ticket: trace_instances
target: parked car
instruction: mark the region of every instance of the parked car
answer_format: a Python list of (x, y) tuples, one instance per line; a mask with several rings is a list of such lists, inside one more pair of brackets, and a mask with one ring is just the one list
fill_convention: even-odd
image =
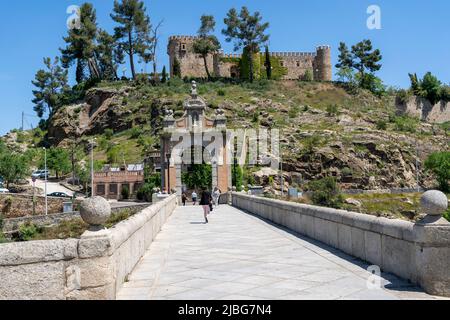
[(8, 189), (4, 188), (0, 188), (0, 194), (10, 193), (10, 191)]
[(32, 178), (45, 179), (47, 175), (47, 178), (48, 180), (49, 172), (48, 170), (37, 170), (32, 173)]
[(59, 192), (54, 192), (47, 195), (50, 197), (65, 198), (70, 198), (72, 197), (66, 194), (67, 193)]

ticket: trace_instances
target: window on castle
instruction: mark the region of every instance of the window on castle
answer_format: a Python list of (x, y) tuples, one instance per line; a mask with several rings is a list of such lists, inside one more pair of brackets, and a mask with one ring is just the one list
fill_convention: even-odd
[(284, 64), (284, 61), (280, 61), (280, 66), (282, 67), (286, 66)]
[(182, 43), (184, 44), (181, 44), (181, 49), (182, 51), (186, 51), (186, 44)]
[(296, 63), (297, 67), (300, 67), (300, 61), (297, 61)]

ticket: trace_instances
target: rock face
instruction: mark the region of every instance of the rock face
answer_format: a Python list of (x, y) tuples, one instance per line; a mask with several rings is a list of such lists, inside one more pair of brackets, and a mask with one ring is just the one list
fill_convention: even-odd
[(87, 93), (83, 103), (67, 106), (57, 111), (52, 120), (49, 126), (48, 131), (49, 140), (52, 144), (57, 145), (64, 140), (74, 134), (76, 129), (79, 135), (90, 135), (103, 133), (106, 129), (112, 128), (116, 133), (133, 127), (133, 120), (131, 116), (133, 113), (127, 105), (126, 98), (130, 89), (126, 87), (119, 90), (98, 88), (89, 90)]
[(415, 117), (417, 117), (423, 121), (431, 123), (444, 123), (450, 121), (450, 102), (440, 101), (434, 105), (433, 105), (427, 100), (423, 98), (414, 96), (410, 98), (405, 102), (397, 100), (396, 105), (398, 113), (402, 114), (406, 114)]

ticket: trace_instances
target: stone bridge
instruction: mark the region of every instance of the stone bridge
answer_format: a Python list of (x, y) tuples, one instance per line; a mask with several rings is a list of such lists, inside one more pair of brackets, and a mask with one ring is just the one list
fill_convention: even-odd
[[(447, 206), (447, 198), (440, 193), (432, 192), (424, 196), (422, 203), (428, 214), (420, 223), (383, 219), (355, 213), (250, 196), (233, 192), (231, 204), (221, 205), (212, 212), (209, 224), (204, 224), (202, 208), (198, 206), (178, 207), (176, 195), (169, 197), (108, 230), (91, 229), (79, 239), (47, 241), (0, 245), (0, 299), (76, 299), (191, 300), (336, 299), (444, 299), (450, 295), (450, 224), (439, 216)], [(90, 223), (99, 223), (98, 216)]]

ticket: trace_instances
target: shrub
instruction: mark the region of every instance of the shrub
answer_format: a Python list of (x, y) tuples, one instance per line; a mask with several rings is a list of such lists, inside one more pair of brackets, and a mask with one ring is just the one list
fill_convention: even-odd
[(152, 202), (152, 198), (154, 191), (154, 187), (150, 184), (145, 184), (138, 190), (137, 195), (137, 199), (141, 201), (150, 202)]
[(443, 191), (446, 192), (450, 191), (450, 187), (449, 183), (450, 177), (450, 152), (440, 152), (432, 153), (427, 159), (425, 163), (425, 169), (432, 171), (436, 178), (439, 184), (439, 188)]
[(302, 79), (304, 81), (310, 82), (313, 81), (313, 75), (311, 71), (309, 70), (307, 70), (303, 76)]
[(25, 223), (19, 227), (19, 240), (22, 241), (29, 241), (31, 240), (39, 234), (39, 233), (43, 230), (32, 223)]
[(378, 122), (377, 120), (376, 127), (379, 130), (386, 130), (387, 128), (387, 122), (383, 120), (379, 120)]
[(331, 177), (327, 177), (320, 180), (315, 181), (308, 183), (308, 189), (312, 192), (311, 199), (313, 204), (323, 206), (334, 208), (341, 208), (343, 204), (343, 197), (337, 184), (335, 179)]
[(130, 132), (130, 137), (133, 139), (138, 139), (142, 134), (142, 129), (139, 127), (134, 127), (130, 129), (129, 134)]
[(412, 133), (416, 132), (416, 129), (419, 122), (419, 120), (408, 116), (402, 116), (398, 117), (395, 117), (394, 120), (395, 128), (397, 131), (408, 132)]
[(450, 100), (450, 86), (442, 86), (440, 90), (439, 96), (440, 94), (440, 99), (445, 100), (443, 101), (449, 102)]
[(339, 113), (339, 106), (335, 104), (329, 104), (326, 108), (326, 110), (329, 116), (337, 116)]
[(403, 104), (405, 104), (409, 99), (412, 95), (412, 94), (411, 90), (408, 90), (402, 89), (400, 90), (399, 90), (396, 97), (399, 102)]
[(352, 174), (353, 174), (351, 169), (348, 167), (344, 167), (341, 171), (342, 176), (347, 177), (352, 176)]
[(110, 139), (113, 137), (114, 133), (115, 132), (111, 129), (106, 129), (104, 132), (104, 134), (105, 138), (109, 140)]
[(128, 200), (130, 196), (130, 192), (129, 187), (125, 186), (123, 186), (121, 192), (122, 199), (127, 200)]
[(220, 88), (217, 92), (217, 95), (220, 96), (225, 96), (226, 94), (225, 90), (221, 89)]
[(291, 107), (288, 113), (289, 117), (292, 118), (296, 118), (298, 115), (300, 111), (300, 108), (298, 106), (295, 106)]
[(450, 223), (450, 207), (443, 215), (443, 217), (449, 221)]

